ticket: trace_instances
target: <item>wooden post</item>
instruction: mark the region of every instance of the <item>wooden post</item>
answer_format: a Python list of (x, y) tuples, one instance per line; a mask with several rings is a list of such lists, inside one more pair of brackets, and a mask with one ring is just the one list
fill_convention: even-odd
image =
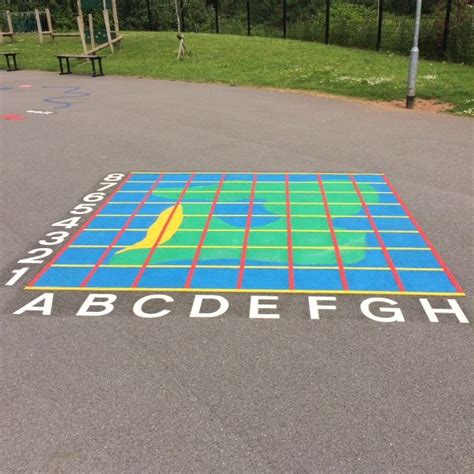
[(7, 9), (6, 14), (7, 22), (10, 35), (11, 35), (11, 39), (14, 40), (14, 33), (12, 20), (10, 11), (8, 10)]
[(82, 20), (83, 15), (82, 8), (81, 0), (77, 0), (77, 7), (78, 15)]
[(47, 8), (45, 9), (47, 22), (49, 32), (51, 36), (51, 39), (54, 40), (53, 28), (52, 24), (52, 20), (49, 8)]
[(219, 0), (214, 0), (215, 16), (215, 30), (216, 34), (219, 34), (220, 31), (219, 26)]
[(3, 36), (2, 27), (0, 24), (0, 44), (3, 44)]
[(117, 9), (116, 0), (112, 0), (112, 13), (114, 25), (114, 29), (117, 36), (118, 36), (120, 30), (119, 29), (119, 22)]
[(94, 29), (93, 20), (93, 16), (92, 14), (88, 14), (89, 31), (90, 33), (91, 41), (91, 45), (92, 49), (95, 49), (96, 46), (95, 41)]
[(104, 20), (107, 36), (108, 43), (112, 53), (114, 53), (114, 47), (112, 42), (112, 38), (110, 26), (109, 14), (108, 10), (104, 9), (103, 12)]
[(77, 16), (76, 18), (82, 45), (83, 50), (83, 54), (86, 55), (88, 54), (87, 47), (87, 45), (84, 32), (84, 28), (83, 19), (81, 16)]
[(40, 14), (38, 9), (36, 9), (34, 10), (35, 14), (36, 22), (39, 39), (40, 44), (43, 44), (43, 33), (41, 23)]

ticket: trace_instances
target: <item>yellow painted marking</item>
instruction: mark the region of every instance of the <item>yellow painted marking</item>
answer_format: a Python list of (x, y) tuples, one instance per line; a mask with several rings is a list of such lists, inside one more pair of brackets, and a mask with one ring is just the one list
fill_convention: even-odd
[(149, 228), (144, 238), (138, 242), (123, 249), (117, 252), (117, 254), (133, 250), (150, 249), (155, 245), (158, 239), (161, 240), (157, 243), (161, 245), (171, 239), (178, 230), (183, 221), (183, 208), (181, 204), (177, 204), (179, 205), (170, 207), (161, 213), (154, 223)]
[[(358, 271), (392, 271), (390, 267), (362, 267), (344, 266), (345, 270)], [(339, 267), (335, 266), (302, 266), (296, 265), (292, 268), (296, 270), (339, 270)], [(218, 265), (198, 264), (195, 268), (212, 269), (240, 269), (240, 265)], [(288, 269), (288, 265), (245, 265), (245, 269)], [(440, 272), (444, 272), (442, 268), (419, 268), (397, 267), (398, 271)], [(189, 268), (190, 264), (152, 264), (147, 266), (147, 268), (166, 268)], [(93, 268), (94, 264), (53, 264), (52, 267), (63, 268)], [(100, 268), (115, 268), (119, 269), (124, 268), (141, 268), (143, 265), (123, 264), (103, 264)]]
[[(302, 250), (334, 250), (334, 247), (330, 246), (294, 246), (293, 249)], [(430, 251), (430, 248), (414, 247), (386, 247), (387, 250), (406, 251)], [(239, 245), (232, 246), (234, 245), (203, 245), (202, 248), (211, 249), (240, 249), (243, 247)], [(195, 249), (196, 245), (160, 245), (159, 248), (172, 249)], [(358, 247), (342, 246), (341, 245), (340, 250), (381, 250), (381, 247), (366, 247), (362, 246)], [(287, 249), (287, 246), (248, 246), (247, 249)], [(108, 248), (108, 245), (79, 245), (73, 244), (68, 248)], [(116, 245), (112, 247), (114, 248), (130, 249), (134, 246)], [(135, 247), (135, 249), (140, 248), (151, 248), (149, 247)]]
[[(203, 205), (208, 204), (210, 208), (212, 201), (195, 201), (191, 202), (183, 201), (183, 205), (184, 204), (188, 206), (197, 205)], [(107, 204), (116, 205), (121, 205), (140, 204), (140, 201), (111, 201)], [(146, 205), (156, 205), (171, 204), (175, 204), (175, 201), (166, 201), (154, 202), (148, 201), (143, 204)], [(236, 201), (232, 202), (221, 202), (217, 204), (232, 205), (247, 205), (250, 203), (247, 201)], [(287, 205), (286, 201), (276, 201), (272, 202), (266, 201), (261, 204), (268, 205)], [(291, 205), (320, 205), (320, 202), (292, 202)], [(354, 205), (361, 206), (360, 202), (354, 202), (350, 203), (329, 203), (329, 205)], [(366, 203), (369, 205), (382, 205), (384, 204), (372, 203)], [(399, 205), (398, 203), (393, 205)]]
[[(243, 183), (251, 185), (254, 182), (251, 180), (229, 180), (224, 182), (224, 186), (229, 183), (237, 183), (241, 184)], [(332, 180), (326, 181), (322, 180), (326, 184), (347, 184), (352, 186), (351, 181), (338, 181)], [(293, 185), (305, 184), (309, 184), (318, 185), (317, 181), (304, 181), (290, 182), (290, 187)], [(214, 184), (218, 184), (220, 180), (201, 180), (194, 183), (194, 184), (199, 183)], [(133, 180), (128, 183), (147, 183), (152, 184), (156, 182), (153, 180)], [(382, 184), (386, 185), (386, 183), (378, 181), (365, 181), (357, 184)], [(162, 183), (186, 183), (188, 180), (167, 180)], [(280, 181), (261, 181), (257, 183), (277, 183), (284, 184), (284, 182)]]
[(238, 171), (234, 172), (224, 171), (205, 171), (201, 172), (191, 171), (177, 171), (173, 172), (163, 171), (131, 171), (130, 174), (151, 174), (156, 175), (163, 174), (167, 175), (186, 174), (193, 174), (197, 175), (210, 174), (215, 174), (213, 175), (222, 174), (230, 175), (239, 174), (274, 175), (313, 175), (317, 174), (326, 175), (348, 175), (379, 176), (384, 176), (384, 173), (371, 173), (349, 172), (279, 172), (261, 172), (257, 171), (251, 172), (245, 172)]
[[(276, 190), (256, 190), (254, 194), (286, 194), (285, 190), (280, 191)], [(191, 189), (187, 191), (187, 195), (192, 194), (215, 194), (215, 190), (195, 190)], [(231, 194), (248, 193), (250, 194), (251, 190), (222, 190), (220, 194)], [(291, 196), (299, 194), (306, 194), (321, 195), (321, 192), (317, 191), (309, 191), (291, 191)], [(154, 192), (157, 194), (180, 194), (180, 189), (175, 190), (158, 190)], [(123, 190), (116, 193), (117, 194), (123, 193), (127, 194), (131, 193), (136, 194), (140, 193), (145, 194), (149, 191), (143, 190)], [(326, 194), (357, 194), (356, 191), (326, 191)], [(391, 191), (362, 191), (363, 194), (393, 194)], [(285, 186), (282, 181), (282, 186)]]
[(108, 288), (92, 287), (56, 287), (38, 286), (32, 287), (26, 286), (24, 290), (43, 291), (86, 291), (129, 292), (184, 292), (191, 293), (206, 292), (210, 293), (214, 292), (225, 293), (275, 293), (298, 294), (338, 294), (361, 295), (381, 295), (420, 296), (465, 296), (465, 293), (451, 292), (414, 292), (408, 291), (404, 292), (398, 291), (369, 291), (347, 290), (290, 290), (260, 289), (256, 290), (250, 289), (220, 289), (216, 288), (212, 289), (206, 288), (135, 288), (106, 287)]

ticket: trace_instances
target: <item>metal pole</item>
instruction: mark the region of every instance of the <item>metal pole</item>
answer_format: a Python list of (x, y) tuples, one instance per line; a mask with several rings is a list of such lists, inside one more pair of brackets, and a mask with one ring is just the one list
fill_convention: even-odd
[(376, 49), (378, 52), (381, 48), (382, 36), (383, 21), (384, 7), (384, 0), (379, 0), (378, 9), (378, 27), (377, 32)]
[(148, 19), (149, 31), (152, 31), (152, 15), (151, 11), (150, 0), (147, 0), (147, 11)]
[(326, 12), (325, 31), (325, 43), (326, 45), (329, 44), (330, 23), (330, 0), (326, 0)]
[(283, 38), (286, 38), (287, 36), (287, 0), (283, 0)]
[(180, 7), (181, 25), (181, 31), (184, 32), (185, 30), (185, 18), (184, 11), (183, 0), (180, 0)]
[(450, 22), (450, 18), (452, 6), (452, 0), (447, 0), (446, 14), (445, 21), (443, 36), (442, 51), (442, 59), (444, 59), (446, 53), (448, 41), (449, 31)]
[(247, 31), (249, 37), (251, 34), (251, 30), (250, 7), (250, 0), (247, 0), (246, 4), (247, 12)]
[(411, 109), (415, 108), (416, 86), (417, 74), (419, 55), (419, 49), (418, 45), (419, 41), (419, 32), (420, 28), (421, 14), (422, 0), (417, 0), (416, 7), (415, 29), (414, 32), (413, 46), (410, 53), (410, 60), (408, 76), (408, 83), (406, 101), (406, 108)]
[(216, 33), (219, 34), (219, 0), (215, 0), (214, 6), (215, 8), (215, 25)]

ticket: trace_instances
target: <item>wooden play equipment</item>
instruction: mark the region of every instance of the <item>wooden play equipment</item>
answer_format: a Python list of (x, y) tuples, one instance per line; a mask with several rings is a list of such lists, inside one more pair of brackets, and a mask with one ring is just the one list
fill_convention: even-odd
[(14, 41), (14, 37), (15, 33), (14, 33), (12, 20), (10, 11), (6, 9), (5, 13), (6, 21), (8, 29), (8, 31), (2, 31), (1, 25), (0, 28), (0, 44), (4, 43), (3, 42), (4, 37), (8, 37), (13, 41)]
[(179, 45), (177, 57), (178, 60), (182, 60), (189, 52), (185, 44), (185, 40), (184, 35), (181, 30), (181, 17), (182, 13), (185, 3), (183, 3), (180, 9), (178, 5), (178, 0), (174, 0), (174, 4), (177, 22), (177, 37), (179, 41)]
[(54, 32), (51, 14), (49, 8), (45, 8), (44, 13), (46, 17), (47, 25), (48, 29), (44, 31), (42, 27), (41, 16), (42, 12), (38, 9), (34, 9), (36, 24), (37, 32), (40, 44), (44, 43), (43, 42), (43, 38), (45, 35), (50, 37), (53, 41), (57, 37), (68, 37), (79, 36), (79, 32)]
[[(82, 47), (84, 56), (92, 55), (101, 50), (108, 47), (114, 52), (114, 45), (118, 45), (123, 38), (120, 34), (119, 23), (117, 11), (116, 0), (87, 0), (88, 9), (94, 11), (101, 9), (104, 23), (106, 41), (97, 45), (96, 42), (94, 23), (94, 18), (92, 13), (88, 13), (87, 18), (87, 25), (84, 20), (84, 17), (82, 0), (76, 0), (78, 16), (76, 18), (78, 28), (78, 32), (55, 32), (53, 26), (51, 14), (47, 7), (43, 12), (35, 8), (36, 27), (40, 44), (43, 43), (44, 36), (48, 36), (53, 40), (57, 37), (80, 37)], [(47, 30), (43, 29), (41, 17), (44, 14), (46, 18)], [(108, 2), (111, 6), (113, 26), (113, 31), (111, 25), (109, 9), (107, 7)], [(90, 47), (88, 43), (86, 34), (87, 32), (90, 40)]]
[(119, 23), (116, 4), (116, 0), (111, 0), (113, 25), (115, 29), (111, 30), (110, 19), (110, 14), (107, 8), (107, 0), (102, 0), (102, 13), (104, 22), (106, 37), (106, 42), (97, 45), (94, 30), (94, 19), (91, 13), (88, 14), (88, 31), (90, 39), (91, 48), (89, 50), (88, 47), (86, 37), (86, 31), (82, 9), (81, 0), (77, 0), (78, 10), (77, 22), (84, 55), (92, 55), (105, 48), (109, 47), (112, 53), (115, 53), (114, 45), (119, 46), (123, 36), (120, 35)]

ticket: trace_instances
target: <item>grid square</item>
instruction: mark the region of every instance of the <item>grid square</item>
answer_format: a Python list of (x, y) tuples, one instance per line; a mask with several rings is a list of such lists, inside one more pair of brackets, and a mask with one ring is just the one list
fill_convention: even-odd
[[(28, 289), (67, 289), (128, 290), (133, 289), (178, 291), (188, 289), (198, 290), (353, 293), (442, 294), (463, 295), (461, 288), (387, 178), (378, 174), (312, 173), (188, 173), (132, 172), (119, 183), (92, 215), (29, 284)], [(237, 288), (240, 277), (243, 285)]]

